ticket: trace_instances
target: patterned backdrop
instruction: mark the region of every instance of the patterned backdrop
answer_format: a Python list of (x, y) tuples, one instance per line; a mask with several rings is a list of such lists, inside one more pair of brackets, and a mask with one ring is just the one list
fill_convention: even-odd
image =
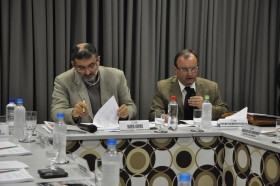
[[(161, 138), (139, 139), (127, 139), (117, 140), (117, 148), (119, 152), (121, 165), (120, 172), (120, 185), (125, 186), (131, 186), (156, 185), (165, 186), (178, 185), (178, 175), (183, 172), (191, 173), (192, 177), (192, 186), (214, 186), (218, 185), (235, 186), (233, 185), (241, 186), (246, 185), (250, 186), (273, 185), (280, 186), (279, 171), (279, 154), (261, 149), (222, 137), (189, 137), (187, 138)], [(81, 141), (68, 141), (67, 148), (68, 153), (74, 153), (82, 157), (87, 160), (91, 171), (94, 171), (94, 162), (97, 157), (101, 157), (106, 149), (106, 140)]]

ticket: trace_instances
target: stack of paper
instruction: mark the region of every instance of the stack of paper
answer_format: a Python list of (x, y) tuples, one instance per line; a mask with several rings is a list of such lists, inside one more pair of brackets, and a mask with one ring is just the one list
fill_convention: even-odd
[(23, 155), (28, 155), (32, 154), (31, 152), (25, 149), (19, 145), (17, 145), (8, 141), (4, 142), (0, 142), (0, 157), (2, 156), (6, 156)]
[(93, 123), (83, 123), (81, 124), (94, 125), (96, 126), (98, 131), (102, 130), (103, 131), (120, 131), (120, 128), (118, 122), (119, 117), (117, 115), (118, 106), (116, 100), (114, 96), (113, 96), (99, 109), (94, 118)]
[(226, 119), (219, 119), (217, 123), (218, 123), (218, 126), (223, 127), (243, 127), (244, 124), (248, 124), (247, 115), (247, 107), (245, 107), (245, 108), (234, 114), (225, 118)]
[[(81, 130), (78, 126), (72, 125), (67, 125), (67, 133), (69, 134), (73, 134), (86, 133), (86, 131)], [(44, 125), (42, 126), (46, 132), (50, 133), (48, 134), (53, 134), (53, 131), (55, 123), (54, 122), (44, 121), (45, 125), (44, 127)]]
[(30, 181), (34, 181), (34, 178), (24, 169), (27, 168), (29, 167), (25, 164), (21, 162), (17, 161), (1, 161), (0, 164), (0, 184), (9, 183), (23, 182)]
[(11, 183), (17, 183), (21, 182), (34, 181), (34, 178), (24, 169), (11, 169), (13, 170), (8, 170), (0, 172), (0, 184)]

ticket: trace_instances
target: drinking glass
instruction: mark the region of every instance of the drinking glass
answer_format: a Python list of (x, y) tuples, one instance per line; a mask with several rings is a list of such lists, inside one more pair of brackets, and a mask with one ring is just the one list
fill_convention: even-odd
[(280, 143), (280, 119), (276, 119), (276, 133), (277, 139), (278, 137), (277, 143)]
[(31, 136), (32, 136), (37, 123), (37, 112), (35, 111), (26, 111), (25, 121), (23, 129), (24, 139), (19, 140), (20, 142), (27, 143), (35, 142), (35, 140), (31, 140)]
[(102, 184), (102, 159), (100, 158), (96, 158), (95, 163), (95, 180), (96, 186), (101, 186)]
[(50, 165), (45, 167), (51, 170), (55, 170), (59, 167), (54, 165), (54, 164), (59, 154), (59, 151), (52, 148), (54, 147), (52, 145), (48, 138), (48, 136), (46, 136), (45, 139), (45, 151), (47, 159), (50, 161)]
[(155, 110), (155, 126), (157, 127), (157, 131), (154, 131), (160, 133), (163, 131), (163, 127), (165, 118), (165, 111), (163, 110)]
[(193, 114), (193, 125), (197, 127), (197, 128), (196, 130), (192, 130), (190, 131), (203, 132), (202, 128), (201, 130), (202, 115), (202, 110), (200, 109), (194, 109)]

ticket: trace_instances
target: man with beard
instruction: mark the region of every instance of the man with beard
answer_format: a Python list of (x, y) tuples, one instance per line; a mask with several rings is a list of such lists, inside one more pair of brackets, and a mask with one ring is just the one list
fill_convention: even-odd
[[(212, 120), (216, 120), (220, 118), (222, 114), (228, 112), (228, 108), (226, 103), (222, 101), (218, 87), (217, 83), (203, 78), (197, 77), (198, 73), (198, 69), (199, 63), (197, 56), (192, 50), (188, 49), (184, 49), (177, 53), (174, 60), (174, 64), (173, 68), (176, 75), (164, 80), (159, 81), (157, 84), (156, 90), (150, 110), (149, 116), (149, 120), (154, 121), (155, 114), (155, 110), (165, 110), (165, 113), (167, 113), (168, 105), (171, 96), (176, 96), (178, 105), (178, 120), (193, 120), (193, 108), (197, 108), (202, 109), (202, 105), (204, 101), (204, 96), (209, 94), (210, 98), (210, 102), (212, 103)], [(167, 114), (166, 119), (167, 121)]]
[(51, 117), (55, 122), (57, 113), (64, 113), (65, 115), (64, 121), (68, 124), (92, 123), (94, 117), (98, 110), (114, 95), (117, 102), (120, 107), (116, 113), (120, 119), (133, 119), (137, 112), (136, 104), (132, 101), (129, 89), (123, 71), (113, 68), (100, 66), (100, 56), (97, 55), (97, 51), (94, 45), (90, 43), (81, 43), (71, 49), (71, 63), (73, 68), (61, 74), (55, 78), (54, 87), (52, 98)]

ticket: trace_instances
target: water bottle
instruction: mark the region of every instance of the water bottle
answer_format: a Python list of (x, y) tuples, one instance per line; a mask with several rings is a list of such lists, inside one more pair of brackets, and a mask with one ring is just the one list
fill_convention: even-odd
[(108, 139), (107, 142), (107, 149), (104, 153), (102, 157), (102, 186), (118, 186), (119, 184), (119, 171), (120, 165), (119, 160), (119, 156), (118, 152), (116, 148), (116, 139)]
[(23, 99), (19, 98), (17, 100), (17, 105), (14, 109), (14, 124), (13, 137), (17, 139), (24, 139), (23, 128), (25, 124), (25, 120), (26, 110), (24, 106), (23, 105)]
[(170, 101), (168, 105), (168, 127), (171, 127), (173, 131), (176, 131), (178, 127), (178, 105), (176, 101), (176, 96), (171, 96)]
[(212, 127), (211, 118), (212, 120), (212, 105), (210, 101), (209, 102), (210, 97), (209, 95), (205, 95), (205, 100), (203, 104), (202, 105), (202, 126), (204, 130), (210, 131)]
[(179, 186), (191, 186), (191, 175), (187, 173), (181, 173), (179, 176)]
[(58, 150), (59, 152), (58, 158), (56, 159), (56, 163), (61, 163), (61, 164), (65, 163), (66, 159), (66, 142), (67, 126), (64, 122), (64, 114), (62, 113), (57, 113), (57, 120), (54, 126), (53, 133), (53, 148), (54, 150)]
[(13, 135), (14, 121), (14, 109), (17, 105), (14, 102), (14, 98), (9, 98), (9, 102), (6, 107), (6, 124), (8, 124), (9, 128), (9, 135), (11, 136)]

